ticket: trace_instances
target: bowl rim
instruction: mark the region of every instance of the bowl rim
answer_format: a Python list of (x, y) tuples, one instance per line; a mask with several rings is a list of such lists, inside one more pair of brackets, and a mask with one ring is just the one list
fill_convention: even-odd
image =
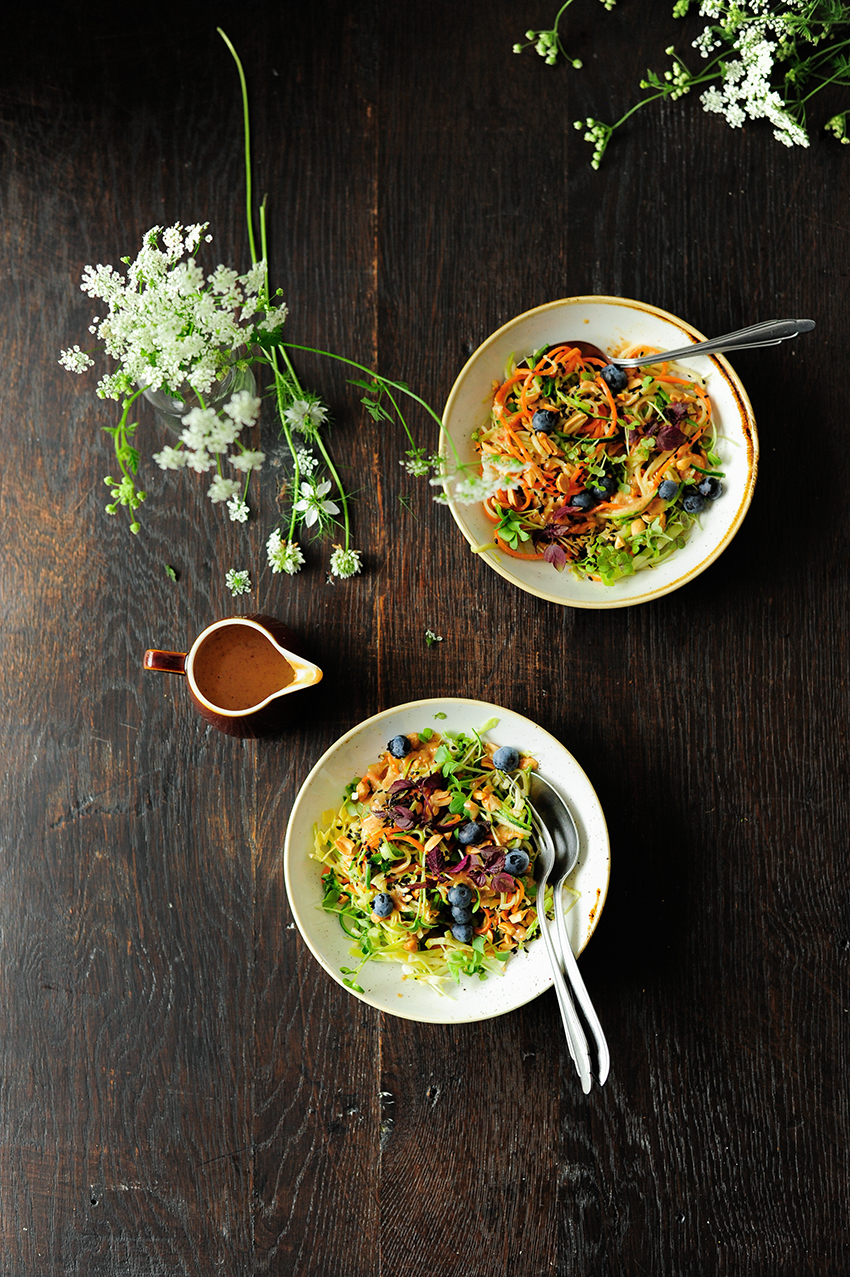
[[(748, 447), (748, 473), (744, 492), (734, 516), (721, 539), (698, 563), (676, 578), (633, 597), (603, 597), (596, 599), (566, 599), (529, 582), (522, 582), (493, 550), (479, 551), (476, 556), (515, 587), (544, 600), (568, 607), (601, 610), (635, 606), (655, 600), (691, 582), (711, 565), (729, 545), (743, 522), (752, 501), (759, 465), (759, 445), (756, 421), (751, 402), (740, 378), (723, 355), (703, 356), (713, 363), (729, 387), (739, 407)], [(513, 329), (535, 316), (573, 305), (609, 305), (654, 316), (674, 325), (696, 344), (707, 340), (706, 336), (692, 325), (660, 307), (634, 299), (606, 295), (582, 294), (547, 302), (523, 312), (502, 325), (487, 337), (466, 360), (450, 390), (443, 413), (439, 442), (439, 454), (445, 461), (453, 444), (445, 423), (450, 420), (467, 374), (484, 353)], [(447, 492), (447, 505), (457, 526), (474, 551), (479, 543), (466, 527), (451, 493)], [(653, 573), (647, 571), (636, 575), (651, 582)]]
[(569, 758), (571, 766), (584, 783), (598, 808), (605, 845), (605, 863), (589, 926), (581, 933), (578, 954), (582, 953), (597, 929), (608, 896), (611, 870), (611, 842), (604, 810), (595, 788), (573, 753), (549, 730), (518, 711), (473, 697), (433, 696), (400, 703), (378, 712), (357, 723), (339, 737), (322, 753), (301, 784), (290, 812), (284, 839), (283, 856), (284, 880), (289, 908), (301, 938), (314, 958), (332, 979), (354, 997), (381, 1012), (420, 1023), (449, 1024), (473, 1023), (507, 1014), (533, 1001), (553, 985), (550, 977), (541, 988), (531, 987), (527, 996), (504, 1009), (452, 1019), (406, 1013), (405, 1009), (386, 1006), (368, 993), (360, 993), (344, 984), (339, 972), (311, 939), (293, 888), (291, 868), (293, 830), (302, 805), (306, 805), (310, 785), (328, 761), (356, 735), (383, 720), (407, 711), (417, 712), (428, 707), (464, 706), (477, 708), (491, 717), (493, 713), (508, 714), (528, 724), (533, 731), (545, 735)]

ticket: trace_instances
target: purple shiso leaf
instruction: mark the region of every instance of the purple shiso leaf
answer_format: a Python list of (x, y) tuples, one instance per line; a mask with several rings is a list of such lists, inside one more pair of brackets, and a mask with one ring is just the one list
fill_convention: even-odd
[(471, 868), (467, 872), (467, 876), (474, 884), (480, 888), (485, 886), (487, 882), (487, 875), (484, 870)]
[(516, 888), (516, 881), (510, 874), (504, 873), (498, 873), (492, 878), (491, 885), (492, 889), (501, 893), (512, 894)]
[(558, 572), (563, 571), (567, 561), (567, 557), (563, 548), (559, 545), (555, 543), (550, 543), (544, 551), (543, 556), (544, 560), (553, 565)]
[(505, 854), (503, 850), (496, 846), (482, 848), (483, 866), (488, 873), (498, 873), (504, 868)]
[(655, 440), (655, 448), (659, 451), (671, 451), (676, 449), (688, 442), (687, 436), (674, 424), (669, 424), (664, 426), (659, 430)]
[(457, 865), (448, 867), (447, 872), (451, 874), (457, 874), (462, 872), (468, 868), (471, 863), (471, 858), (469, 854), (466, 854)]
[(444, 859), (442, 851), (440, 847), (434, 847), (426, 853), (426, 864), (429, 870), (435, 875), (439, 875), (443, 867)]
[(681, 402), (675, 402), (669, 404), (664, 410), (664, 415), (670, 423), (677, 425), (687, 416), (688, 410), (687, 405)]
[(415, 825), (416, 819), (415, 815), (410, 808), (400, 805), (394, 805), (390, 810), (393, 818), (398, 827), (404, 829), (410, 829)]
[(392, 794), (397, 794), (416, 787), (416, 782), (409, 779), (402, 778), (397, 780), (390, 785), (389, 792)]

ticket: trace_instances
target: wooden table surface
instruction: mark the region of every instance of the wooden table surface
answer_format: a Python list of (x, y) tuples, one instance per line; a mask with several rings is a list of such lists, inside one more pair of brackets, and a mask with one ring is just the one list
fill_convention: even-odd
[[(5, 1277), (156, 1277), (274, 1274), (320, 1277), (637, 1277), (705, 1273), (843, 1277), (850, 1271), (850, 888), (848, 884), (848, 535), (846, 326), (850, 261), (850, 155), (821, 129), (838, 97), (811, 108), (812, 148), (782, 148), (762, 123), (733, 131), (690, 99), (646, 107), (616, 137), (599, 173), (572, 121), (591, 114), (610, 120), (636, 100), (638, 79), (702, 26), (673, 21), (671, 0), (622, 0), (611, 14), (587, 0), (570, 10), (569, 41), (583, 71), (511, 53), (525, 28), (548, 25), (556, 4), (430, 0), (177, 4), (22, 7), (5, 20), (2, 85), (2, 346), (2, 801), (0, 805), (0, 1270)], [(288, 340), (341, 353), (407, 383), (440, 411), (466, 356), (507, 319), (553, 298), (594, 293), (640, 298), (715, 334), (765, 318), (812, 317), (818, 329), (793, 347), (734, 356), (760, 425), (761, 475), (747, 520), (722, 557), (687, 587), (640, 608), (569, 610), (518, 591), (474, 557), (425, 482), (404, 474), (401, 430), (371, 422), (338, 364), (300, 355), (297, 368), (332, 409), (330, 445), (354, 500), (352, 530), (365, 570), (350, 582), (327, 581), (328, 544), (306, 542), (307, 567), (295, 578), (270, 574), (264, 553), (286, 464), (270, 402), (260, 432), (270, 461), (252, 491), (252, 521), (228, 523), (193, 475), (162, 474), (149, 459), (163, 437), (147, 408), (137, 433), (148, 497), (138, 538), (103, 511), (116, 406), (57, 365), (59, 348), (84, 339), (95, 305), (78, 290), (83, 267), (135, 254), (148, 227), (209, 220), (214, 260), (247, 268), (239, 81), (215, 26), (224, 26), (244, 60), (252, 103), (256, 200), (267, 192), (272, 278), (289, 303)], [(347, 729), (392, 704), (443, 694), (479, 698), (527, 715), (559, 738), (585, 768), (606, 812), (612, 855), (611, 893), (581, 967), (607, 1033), (613, 1062), (608, 1084), (582, 1095), (566, 1051), (552, 991), (502, 1018), (450, 1028), (386, 1016), (353, 997), (320, 969), (292, 923), (281, 854), (291, 804), (315, 760)], [(287, 622), (327, 674), (283, 735), (241, 743), (204, 725), (179, 681), (142, 672), (145, 647), (183, 648), (214, 618), (259, 609)], [(223, 579), (230, 566), (251, 570), (252, 594), (234, 602)], [(435, 446), (434, 422), (415, 408), (410, 425), (423, 447)]]

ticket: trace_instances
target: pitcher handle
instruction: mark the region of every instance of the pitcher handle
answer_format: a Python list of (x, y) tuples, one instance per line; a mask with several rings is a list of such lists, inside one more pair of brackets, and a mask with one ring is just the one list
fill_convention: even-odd
[(145, 651), (143, 661), (143, 668), (147, 670), (184, 675), (186, 674), (186, 660), (188, 653), (151, 649)]

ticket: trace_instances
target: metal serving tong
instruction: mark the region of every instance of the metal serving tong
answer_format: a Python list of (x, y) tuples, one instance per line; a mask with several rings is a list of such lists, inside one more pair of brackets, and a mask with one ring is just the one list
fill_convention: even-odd
[[(585, 1094), (590, 1092), (593, 1076), (587, 1036), (576, 1006), (580, 1007), (596, 1046), (596, 1078), (600, 1085), (606, 1081), (610, 1065), (609, 1050), (599, 1021), (578, 967), (567, 932), (563, 904), (563, 886), (578, 861), (579, 839), (573, 817), (566, 805), (549, 783), (536, 773), (531, 777), (535, 797), (526, 799), (539, 845), (536, 873), (538, 883), (537, 910), (541, 933), (553, 973), (554, 985), (569, 1048)], [(545, 913), (545, 887), (554, 871), (556, 875), (553, 886), (553, 903), (560, 955), (556, 952)]]
[(668, 351), (631, 358), (612, 358), (609, 363), (622, 368), (629, 368), (696, 355), (707, 355), (723, 351), (777, 345), (814, 329), (816, 323), (807, 319), (799, 320), (788, 319), (762, 322), (717, 338)]

